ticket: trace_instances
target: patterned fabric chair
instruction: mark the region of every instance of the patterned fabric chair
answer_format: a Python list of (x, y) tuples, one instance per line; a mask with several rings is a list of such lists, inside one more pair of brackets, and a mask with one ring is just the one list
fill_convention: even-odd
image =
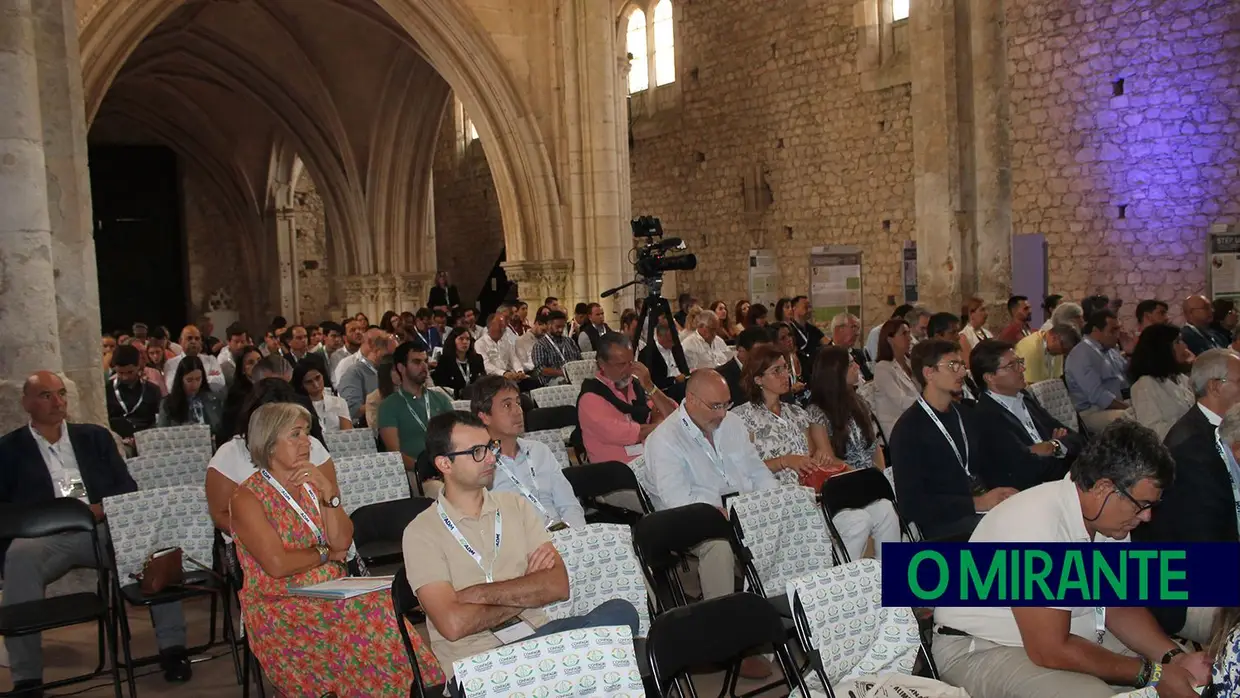
[(187, 558), (193, 558), (205, 564), (211, 564), (214, 527), (208, 512), (205, 491), (200, 483), (185, 485), (138, 491), (106, 498), (103, 502), (115, 556), (115, 566), (122, 586), (131, 580), (130, 574), (141, 572), (145, 560), (151, 553), (165, 548), (180, 547), (183, 552), (183, 567), (187, 573), (199, 570)]
[(325, 445), (334, 460), (352, 456), (376, 454), (378, 452), (374, 432), (369, 429), (353, 429), (341, 431), (337, 430), (324, 432)]
[(1050, 414), (1067, 427), (1074, 431), (1079, 431), (1078, 417), (1065, 383), (1060, 379), (1048, 379), (1029, 386), (1029, 391), (1034, 397)]
[(563, 437), (561, 430), (555, 429), (536, 431), (523, 433), (522, 438), (540, 442), (547, 445), (560, 463), (562, 468), (566, 468), (572, 465)]
[(454, 662), (455, 675), (468, 698), (505, 698), (511, 696), (543, 695), (547, 691), (554, 695), (575, 696), (608, 696), (612, 698), (644, 696), (645, 692), (636, 658), (630, 628), (621, 626), (568, 631), (539, 638), (529, 639)]
[(136, 432), (134, 436), (136, 451), (139, 456), (155, 455), (166, 452), (190, 449), (203, 449), (213, 453), (213, 444), (210, 429), (207, 425), (188, 425), (184, 426), (155, 428)]
[(1157, 688), (1153, 686), (1139, 689), (1128, 692), (1117, 694), (1112, 698), (1158, 698)]
[(408, 498), (410, 494), (408, 480), (401, 455), (397, 453), (371, 453), (371, 454), (347, 456), (335, 459), (337, 478), (340, 491), (341, 505), (350, 517), (357, 509), (371, 504)]
[(575, 406), (580, 392), (580, 385), (568, 385), (550, 386), (534, 389), (530, 394), (537, 407), (542, 408), (561, 406)]
[(597, 352), (595, 351), (586, 351), (581, 353), (581, 359), (584, 361), (588, 361), (593, 362), (596, 360)]
[(614, 599), (623, 599), (631, 603), (637, 610), (639, 618), (639, 637), (646, 637), (650, 622), (646, 588), (643, 573), (634, 552), (630, 527), (618, 524), (591, 524), (584, 527), (562, 529), (552, 534), (553, 543), (565, 562), (570, 580), (570, 599), (543, 607), (552, 620), (587, 614), (602, 603)]
[(452, 406), (454, 411), (460, 411), (469, 412), (471, 408), (471, 400), (452, 400)]
[(580, 386), (584, 380), (592, 377), (597, 370), (597, 366), (596, 361), (592, 360), (569, 361), (564, 366), (565, 374), (571, 384), (576, 386)]
[(885, 673), (911, 674), (919, 651), (923, 651), (917, 620), (909, 608), (881, 606), (881, 564), (874, 559), (863, 559), (787, 580), (785, 589), (793, 614), (799, 640), (810, 659), (812, 671), (805, 677), (813, 695), (824, 691), (823, 681), (833, 684), (863, 676)]
[(211, 452), (203, 447), (158, 453), (154, 455), (138, 456), (127, 460), (126, 464), (131, 476), (141, 490), (146, 490), (183, 485), (201, 486), (204, 480), (206, 469), (211, 457)]
[(827, 526), (810, 487), (792, 487), (779, 487), (743, 495), (729, 501), (728, 505), (738, 538), (751, 554), (751, 559), (746, 566), (746, 577), (751, 588), (774, 600), (780, 599), (788, 581), (834, 565), (833, 548)]

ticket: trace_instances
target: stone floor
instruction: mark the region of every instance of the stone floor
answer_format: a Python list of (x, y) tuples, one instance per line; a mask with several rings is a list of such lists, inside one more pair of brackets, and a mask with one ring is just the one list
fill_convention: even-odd
[[(237, 684), (228, 647), (222, 643), (195, 657), (193, 680), (187, 684), (173, 685), (165, 682), (156, 664), (138, 669), (137, 690), (141, 698), (156, 698), (162, 696), (182, 698), (202, 698), (233, 695), (241, 696), (241, 687)], [(49, 680), (75, 675), (93, 669), (97, 655), (97, 637), (94, 626), (79, 626), (46, 633), (43, 638), (45, 677)], [(128, 617), (134, 635), (132, 647), (136, 657), (148, 656), (156, 652), (149, 616), (142, 611), (132, 610)], [(49, 692), (49, 696), (81, 696), (89, 698), (101, 698), (114, 695), (109, 675), (87, 682), (63, 687)], [(209, 609), (205, 599), (187, 603), (186, 614), (190, 629), (190, 643), (204, 643), (207, 639), (207, 621)], [(701, 696), (718, 695), (721, 690), (723, 673), (695, 675), (695, 684)], [(6, 667), (0, 670), (0, 690), (9, 690), (12, 686)], [(760, 686), (759, 682), (741, 681), (737, 691), (742, 693)], [(786, 689), (768, 691), (763, 696), (782, 696), (787, 694)], [(268, 696), (275, 696), (268, 686)]]

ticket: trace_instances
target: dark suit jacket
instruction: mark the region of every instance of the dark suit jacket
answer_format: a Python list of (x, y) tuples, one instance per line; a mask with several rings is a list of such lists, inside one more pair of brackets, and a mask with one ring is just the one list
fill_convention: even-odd
[(436, 285), (432, 287), (429, 293), (427, 307), (434, 308), (440, 306), (445, 306), (453, 310), (457, 308), (460, 304), (459, 295), (455, 285), (449, 284), (446, 288)]
[[(1005, 486), (1023, 490), (1045, 482), (1062, 479), (1083, 446), (1083, 439), (1078, 433), (1070, 432), (1060, 440), (1067, 450), (1067, 456), (1061, 459), (1050, 456), (1037, 456), (1028, 449), (1035, 444), (1018, 418), (996, 400), (987, 392), (978, 399), (973, 415), (982, 449), (975, 466), (982, 480), (991, 488)], [(1066, 428), (1025, 392), (1022, 397), (1042, 441), (1051, 440), (1054, 430)]]
[[(67, 427), (67, 436), (72, 446), (90, 503), (99, 503), (103, 498), (136, 491), (138, 486), (132, 479), (109, 431), (97, 425), (69, 423)], [(49, 502), (57, 498), (49, 470), (27, 425), (0, 437), (0, 504)], [(3, 569), (3, 555), (9, 546), (10, 540), (0, 540), (0, 569)]]
[[(443, 355), (432, 375), (435, 385), (451, 390), (456, 399), (468, 399), (468, 388), (473, 383), (467, 383), (456, 364), (455, 358)], [(469, 356), (470, 371), (473, 382), (486, 374), (483, 359), (479, 354), (474, 353)]]
[[(1144, 542), (1240, 542), (1231, 486), (1226, 464), (1216, 448), (1215, 428), (1195, 404), (1169, 431), (1164, 441), (1176, 463), (1174, 483), (1163, 492), (1161, 502), (1153, 511), (1151, 520), (1132, 531), (1132, 540)], [(1150, 609), (1168, 633), (1178, 632), (1184, 625), (1185, 608), (1154, 607)]]
[(733, 405), (741, 405), (750, 401), (741, 384), (741, 378), (742, 368), (735, 358), (715, 369), (727, 382), (730, 392), (730, 399)]

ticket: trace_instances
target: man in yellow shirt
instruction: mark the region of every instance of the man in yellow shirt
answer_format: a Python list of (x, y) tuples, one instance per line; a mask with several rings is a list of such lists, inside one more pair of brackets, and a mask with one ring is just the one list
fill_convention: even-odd
[(1035, 332), (1019, 341), (1015, 346), (1016, 355), (1025, 360), (1025, 378), (1028, 386), (1044, 380), (1062, 378), (1064, 373), (1064, 358), (1081, 340), (1081, 332), (1072, 324), (1056, 324), (1049, 329)]

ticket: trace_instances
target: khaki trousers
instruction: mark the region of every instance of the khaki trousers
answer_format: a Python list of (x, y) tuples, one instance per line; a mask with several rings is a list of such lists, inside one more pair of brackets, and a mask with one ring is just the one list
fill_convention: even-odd
[[(1112, 687), (1102, 680), (1087, 674), (1039, 667), (1031, 661), (1023, 647), (1008, 647), (973, 637), (936, 634), (933, 638), (933, 655), (943, 681), (965, 689), (970, 695), (979, 698), (1111, 698), (1116, 694), (1131, 691), (1132, 687)], [(1137, 655), (1108, 632), (1102, 644), (1105, 648), (1127, 656)]]
[(1092, 409), (1079, 413), (1085, 428), (1092, 434), (1098, 434), (1113, 422), (1127, 415), (1127, 411), (1123, 410), (1107, 410)]
[(705, 541), (691, 551), (698, 559), (698, 569), (703, 599), (713, 599), (735, 592), (735, 575), (736, 563), (729, 542), (721, 540)]

